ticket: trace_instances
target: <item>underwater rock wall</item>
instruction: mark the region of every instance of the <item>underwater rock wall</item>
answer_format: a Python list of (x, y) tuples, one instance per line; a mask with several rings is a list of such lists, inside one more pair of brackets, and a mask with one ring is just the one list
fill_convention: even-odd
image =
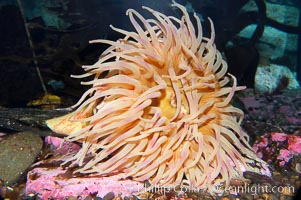
[[(109, 29), (110, 23), (116, 27), (130, 30), (134, 29), (128, 22), (124, 13), (129, 8), (140, 10), (142, 5), (148, 6), (170, 15), (180, 15), (176, 10), (169, 8), (169, 1), (152, 1), (144, 0), (136, 1), (104, 0), (100, 1), (94, 0), (84, 2), (79, 0), (69, 1), (48, 1), (44, 0), (38, 1), (31, 0), (21, 1), (26, 17), (34, 49), (30, 48), (28, 39), (24, 28), (24, 24), (17, 1), (6, 0), (0, 2), (0, 27), (7, 31), (0, 32), (0, 66), (2, 70), (0, 78), (0, 93), (5, 95), (0, 96), (0, 106), (19, 107), (25, 106), (28, 102), (43, 95), (43, 91), (35, 69), (34, 61), (31, 53), (33, 49), (36, 55), (36, 61), (44, 79), (46, 87), (49, 91), (65, 98), (71, 98), (70, 102), (77, 100), (84, 90), (79, 87), (79, 81), (71, 78), (69, 74), (79, 74), (83, 73), (80, 66), (93, 63), (97, 60), (98, 56), (97, 52), (103, 51), (107, 47), (103, 45), (91, 45), (87, 42), (92, 39), (109, 39), (114, 40), (120, 36)], [(256, 1), (247, 1), (227, 0), (220, 2), (204, 0), (196, 1), (178, 0), (177, 2), (183, 4), (191, 15), (194, 11), (204, 23), (204, 35), (208, 35), (209, 26), (207, 20), (208, 16), (214, 21), (216, 33), (216, 42), (218, 49), (226, 52), (229, 47), (235, 49), (234, 54), (225, 53), (229, 66), (229, 71), (237, 77), (239, 84), (254, 87), (255, 72), (259, 62), (263, 66), (274, 64), (285, 66), (296, 72), (297, 62), (297, 34), (287, 33), (266, 25), (259, 41), (254, 44), (249, 45), (250, 39), (256, 27), (261, 22), (257, 19), (260, 14)], [(265, 0), (266, 10), (266, 16), (288, 26), (297, 27), (299, 12), (295, 1)], [(53, 82), (60, 82), (64, 87), (53, 87)], [(10, 91), (19, 91), (14, 94)]]
[[(285, 32), (275, 28), (267, 25), (265, 26), (263, 34), (259, 41), (256, 45), (260, 53), (260, 62), (262, 65), (266, 65), (270, 63), (286, 66), (291, 70), (296, 71), (297, 51), (297, 45), (298, 35)], [(298, 25), (298, 21), (299, 11), (297, 7), (295, 7), (293, 3), (289, 1), (284, 2), (278, 1), (266, 1), (267, 17), (271, 18), (278, 22), (282, 23), (288, 26), (297, 27)], [(243, 38), (250, 38), (256, 27), (256, 23), (248, 26), (239, 33), (239, 36)], [(249, 3), (242, 10), (248, 11), (257, 10), (257, 8), (253, 1), (249, 1)]]
[(293, 73), (288, 67), (272, 64), (271, 64), (267, 66), (258, 66), (255, 78), (255, 90), (262, 93), (271, 94), (277, 92), (279, 92), (284, 89), (297, 89), (301, 87), (296, 79), (296, 73)]

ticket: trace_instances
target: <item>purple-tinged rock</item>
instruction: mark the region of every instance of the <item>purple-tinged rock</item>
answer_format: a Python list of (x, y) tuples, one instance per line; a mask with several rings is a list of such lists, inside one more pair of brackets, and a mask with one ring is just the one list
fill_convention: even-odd
[(78, 144), (66, 141), (64, 139), (57, 137), (51, 136), (47, 136), (45, 139), (45, 143), (48, 145), (50, 145), (51, 149), (52, 150), (54, 154), (62, 154), (60, 155), (70, 154), (78, 152), (81, 148), (82, 147)]

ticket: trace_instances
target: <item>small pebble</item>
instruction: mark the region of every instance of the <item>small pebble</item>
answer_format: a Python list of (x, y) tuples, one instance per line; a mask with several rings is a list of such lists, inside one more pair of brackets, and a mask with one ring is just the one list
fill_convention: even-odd
[(301, 181), (299, 180), (298, 180), (295, 182), (296, 188), (300, 188), (301, 186)]
[(106, 194), (103, 198), (103, 200), (113, 200), (115, 198), (115, 194), (112, 192), (110, 192)]
[(254, 198), (252, 199), (259, 199), (259, 195), (257, 193), (253, 195)]
[(296, 171), (296, 172), (301, 173), (301, 164), (299, 163), (297, 163), (295, 167)]
[(271, 183), (273, 182), (271, 178), (271, 177), (264, 175), (256, 173), (256, 172), (247, 171), (243, 173), (244, 178), (251, 180), (252, 182), (265, 183)]
[(288, 196), (284, 195), (280, 195), (280, 196), (279, 200), (290, 200), (292, 199)]
[(294, 195), (293, 186), (284, 186), (281, 191), (281, 194), (289, 196), (293, 196)]
[(240, 196), (243, 197), (240, 199), (253, 199), (253, 195), (249, 193), (244, 193)]
[(77, 200), (79, 198), (71, 196), (66, 199), (70, 200)]
[(282, 183), (284, 184), (288, 183), (288, 178), (285, 177), (281, 179)]
[[(191, 194), (189, 197), (193, 199), (198, 199), (198, 198), (197, 194)], [(182, 194), (182, 196), (183, 196), (183, 195)]]
[(292, 177), (291, 175), (291, 180), (293, 180), (294, 181), (299, 179), (299, 176), (295, 175), (293, 175)]
[(274, 194), (269, 194), (270, 198), (270, 200), (278, 200), (280, 198), (278, 197)]
[(251, 180), (249, 179), (242, 179), (234, 178), (230, 180), (230, 186), (245, 186), (243, 185), (247, 184), (251, 183)]
[(137, 195), (134, 195), (134, 200), (143, 200), (148, 199), (149, 195), (149, 194), (147, 191), (146, 193), (142, 193)]
[(265, 193), (261, 196), (265, 199), (268, 200), (270, 200), (270, 198), (269, 194)]
[(133, 200), (139, 200), (139, 198), (135, 195), (133, 195)]

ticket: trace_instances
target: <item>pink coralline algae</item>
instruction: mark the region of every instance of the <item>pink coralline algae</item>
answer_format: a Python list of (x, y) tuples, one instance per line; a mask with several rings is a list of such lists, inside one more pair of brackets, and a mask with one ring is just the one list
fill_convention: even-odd
[(81, 148), (80, 145), (70, 142), (64, 140), (64, 139), (56, 137), (51, 136), (47, 136), (45, 139), (45, 143), (49, 145), (50, 145), (51, 148), (54, 154), (60, 154), (62, 155), (74, 153), (78, 152)]
[(286, 164), (285, 163), (289, 162), (290, 159), (294, 157), (293, 156), (289, 150), (285, 149), (280, 149), (279, 154), (277, 157), (277, 161), (278, 160), (281, 162), (279, 163), (281, 167), (282, 166)]
[[(122, 177), (115, 175), (107, 177), (97, 176), (93, 177), (87, 176), (77, 176), (71, 173), (71, 169), (59, 166), (55, 167), (55, 163), (61, 163), (79, 151), (80, 147), (78, 144), (64, 141), (64, 139), (49, 136), (45, 138), (45, 143), (50, 146), (53, 154), (58, 155), (51, 159), (38, 162), (32, 166), (32, 168), (27, 175), (26, 190), (26, 195), (34, 194), (38, 196), (38, 198), (45, 199), (66, 199), (71, 196), (83, 198), (91, 195), (95, 195), (98, 197), (104, 197), (108, 192), (113, 192), (115, 196), (122, 194), (122, 196), (130, 196), (145, 190), (144, 186), (142, 183), (127, 179), (121, 179)], [(47, 167), (48, 165), (52, 168)]]
[(268, 138), (262, 136), (258, 142), (257, 140), (257, 144), (256, 142), (253, 146), (254, 151), (257, 153), (258, 157), (263, 158), (263, 155), (261, 151), (260, 150), (264, 148), (265, 148), (265, 150), (269, 149), (264, 147), (267, 147), (269, 144)]
[(272, 134), (271, 132), (272, 141), (277, 141), (281, 142), (286, 140), (287, 138), (287, 134), (283, 133), (273, 132)]
[(93, 194), (99, 197), (104, 197), (108, 193), (112, 191), (116, 197), (121, 193), (124, 196), (129, 196), (135, 193), (139, 192), (144, 191), (144, 187), (141, 183), (126, 179), (122, 180), (116, 175), (108, 177), (76, 177), (64, 178), (67, 171), (60, 167), (56, 168), (50, 168), (36, 167), (28, 173), (26, 187), (26, 195), (37, 194), (39, 198), (44, 199), (65, 199), (71, 196), (84, 198), (88, 196)]
[(290, 151), (295, 155), (297, 155), (301, 153), (301, 137), (299, 136), (298, 136), (293, 135), (289, 137), (288, 140), (288, 147), (289, 151)]
[(258, 140), (257, 140), (253, 146), (254, 151), (256, 152), (258, 156), (270, 164), (276, 167), (283, 167), (284, 170), (286, 166), (293, 166), (300, 161), (301, 155), (301, 136), (295, 135), (291, 135), (283, 133), (275, 132), (271, 132), (273, 133), (268, 133), (264, 135)]

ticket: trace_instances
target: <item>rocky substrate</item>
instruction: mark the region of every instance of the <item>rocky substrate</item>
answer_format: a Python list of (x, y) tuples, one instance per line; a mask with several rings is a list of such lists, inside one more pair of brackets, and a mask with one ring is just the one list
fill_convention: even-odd
[[(11, 128), (9, 123), (5, 124), (5, 128), (8, 132), (0, 130), (0, 168), (0, 196), (9, 199), (97, 199), (113, 200), (132, 199), (138, 200), (151, 199), (220, 199), (224, 200), (239, 199), (279, 199), (283, 200), (294, 199), (297, 189), (301, 187), (301, 118), (300, 114), (301, 106), (301, 90), (287, 91), (280, 94), (268, 95), (257, 94), (252, 90), (247, 90), (238, 94), (238, 99), (234, 103), (246, 112), (243, 127), (250, 136), (250, 141), (256, 153), (270, 165), (272, 173), (272, 177), (245, 171), (243, 179), (234, 179), (221, 197), (214, 197), (201, 191), (193, 191), (188, 188), (154, 188), (146, 190), (148, 183), (139, 183), (127, 179), (122, 182), (110, 177), (92, 177), (73, 173), (76, 168), (69, 168), (61, 165), (62, 161), (79, 150), (81, 145), (74, 143), (67, 143), (58, 137), (54, 137), (52, 133), (46, 130), (43, 123), (32, 123), (36, 121), (41, 121), (41, 117), (34, 120), (34, 115), (30, 115), (31, 110), (23, 109), (22, 114), (26, 113), (31, 123), (21, 123), (23, 127), (17, 126), (18, 130), (32, 130), (36, 132), (13, 132), (16, 126)], [(1, 115), (3, 121), (7, 115), (14, 122), (12, 114)], [(46, 119), (47, 112), (40, 111)], [(10, 109), (4, 109), (6, 113), (10, 113)], [(49, 118), (54, 115), (53, 110)]]

